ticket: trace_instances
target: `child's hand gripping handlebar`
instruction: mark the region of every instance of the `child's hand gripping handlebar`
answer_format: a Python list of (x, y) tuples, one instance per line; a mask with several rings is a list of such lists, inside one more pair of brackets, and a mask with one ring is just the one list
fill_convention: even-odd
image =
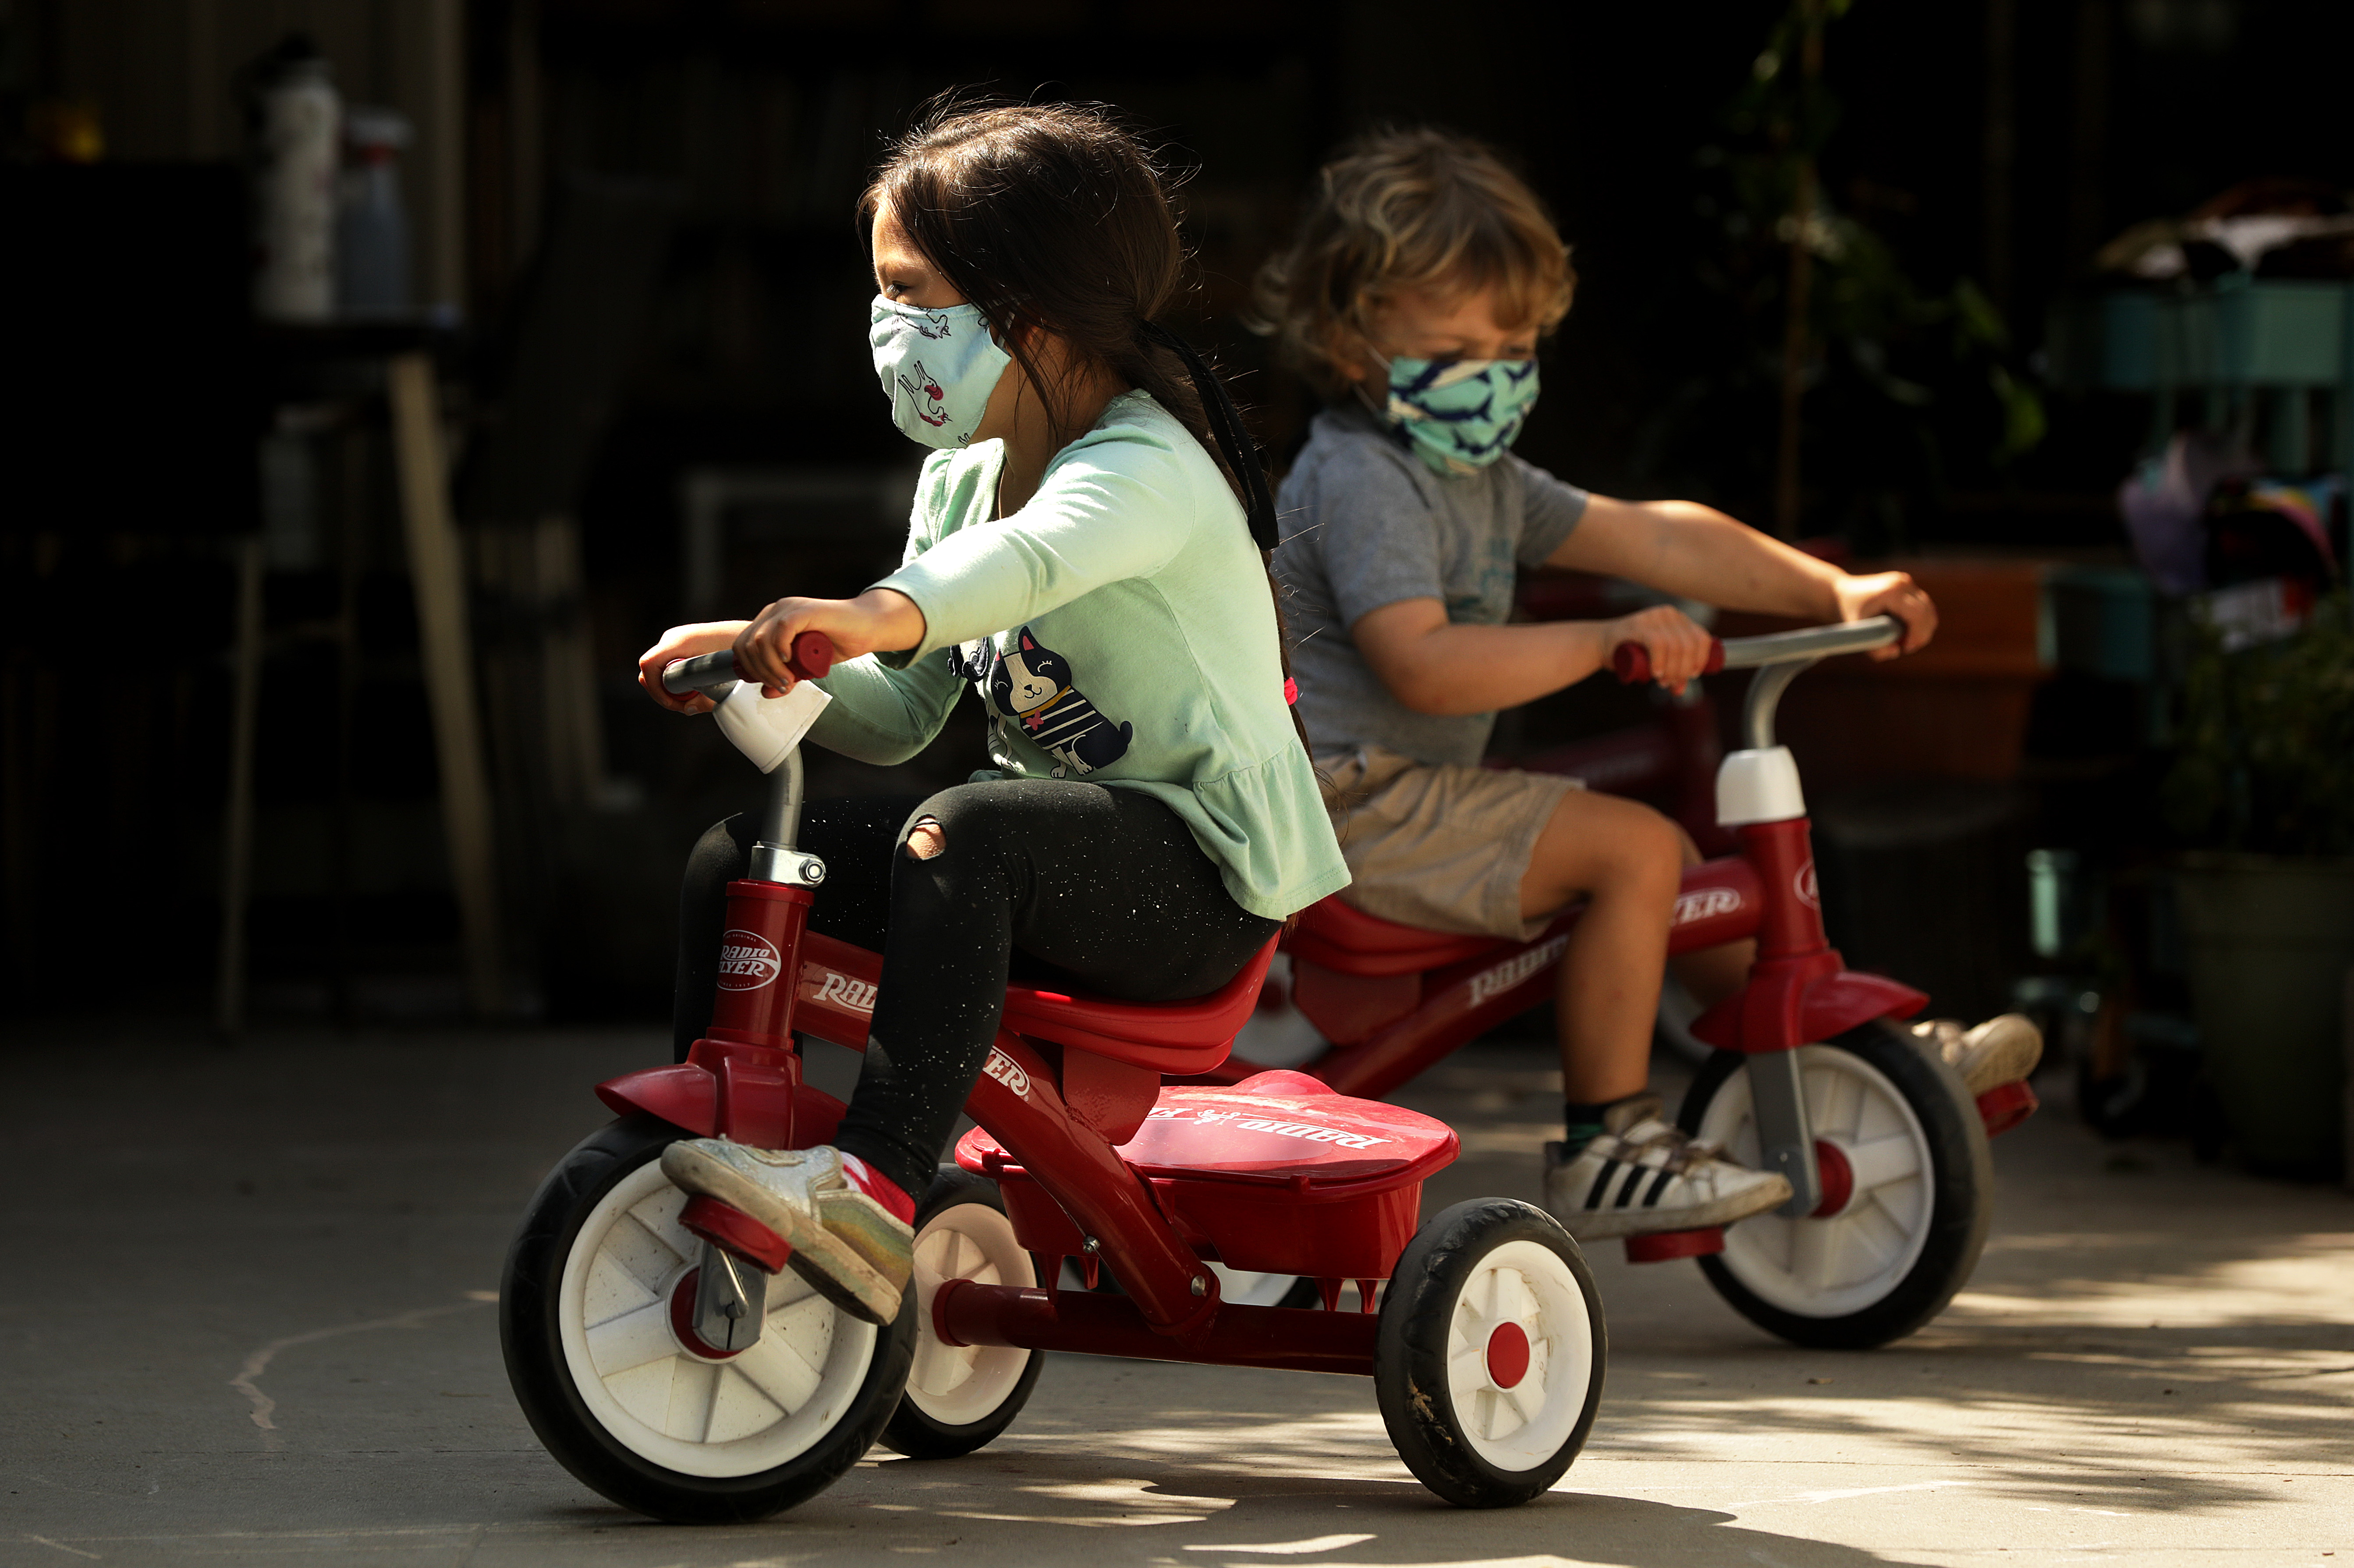
[[(726, 695), (726, 689), (736, 679), (734, 651), (724, 650), (670, 663), (663, 673), (664, 689), (676, 695), (697, 690), (717, 702)], [(805, 631), (794, 640), (788, 667), (796, 679), (817, 679), (828, 674), (835, 661), (836, 649), (823, 631)]]
[[(1893, 616), (1883, 614), (1851, 622), (1733, 640), (1712, 640), (1710, 655), (1702, 673), (1712, 673), (1726, 668), (1751, 668), (1871, 650), (1898, 642), (1905, 634), (1904, 623)], [(1653, 679), (1649, 652), (1643, 643), (1629, 641), (1617, 644), (1612, 654), (1612, 669), (1621, 683), (1635, 683)]]
[[(1649, 649), (1642, 642), (1628, 641), (1618, 643), (1613, 651), (1611, 663), (1614, 673), (1622, 683), (1638, 683), (1651, 681), (1653, 675)], [(1712, 638), (1709, 657), (1701, 673), (1706, 674), (1718, 673), (1725, 666), (1726, 646), (1723, 641)]]

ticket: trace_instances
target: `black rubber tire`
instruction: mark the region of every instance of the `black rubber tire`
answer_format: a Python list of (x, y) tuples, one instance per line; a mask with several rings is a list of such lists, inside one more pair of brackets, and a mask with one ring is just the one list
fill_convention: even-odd
[(693, 1134), (642, 1114), (613, 1122), (580, 1143), (551, 1171), (531, 1201), (505, 1263), (499, 1306), (502, 1347), (512, 1387), (534, 1432), (566, 1470), (612, 1502), (656, 1519), (676, 1523), (734, 1523), (760, 1520), (808, 1499), (838, 1479), (870, 1449), (896, 1403), (911, 1361), (915, 1329), (912, 1286), (896, 1323), (879, 1332), (868, 1368), (843, 1417), (822, 1439), (785, 1465), (741, 1478), (702, 1478), (662, 1467), (621, 1445), (593, 1417), (575, 1384), (564, 1357), (558, 1316), (565, 1262), (586, 1218), (616, 1184), (653, 1159), (671, 1142)]
[[(1585, 1443), (1596, 1417), (1606, 1371), (1607, 1336), (1600, 1298), (1578, 1245), (1551, 1216), (1532, 1204), (1490, 1197), (1455, 1204), (1423, 1225), (1403, 1253), (1380, 1302), (1374, 1373), (1378, 1404), (1394, 1445), (1412, 1473), (1437, 1495), (1458, 1507), (1488, 1508), (1517, 1505), (1544, 1492), (1565, 1472)], [(1499, 1246), (1516, 1240), (1535, 1243), (1560, 1256), (1582, 1296), (1591, 1330), (1590, 1372), (1581, 1410), (1565, 1440), (1546, 1458), (1527, 1469), (1505, 1470), (1476, 1452), (1466, 1440), (1448, 1378), (1447, 1346), (1462, 1291), (1477, 1265)]]
[[(1791, 1343), (1810, 1349), (1861, 1350), (1881, 1347), (1914, 1332), (1940, 1314), (1973, 1272), (1990, 1226), (1994, 1179), (1988, 1140), (1974, 1102), (1952, 1068), (1927, 1053), (1897, 1025), (1877, 1019), (1821, 1044), (1822, 1047), (1851, 1053), (1878, 1070), (1901, 1094), (1922, 1126), (1932, 1167), (1930, 1219), (1926, 1239), (1914, 1266), (1878, 1301), (1839, 1315), (1808, 1316), (1764, 1300), (1741, 1280), (1720, 1255), (1699, 1257), (1701, 1269), (1720, 1295), (1752, 1322)], [(1747, 1062), (1744, 1054), (1723, 1050), (1705, 1065), (1686, 1095), (1678, 1120), (1687, 1134), (1696, 1131), (1712, 1099)]]
[[(1004, 1431), (1025, 1407), (1045, 1363), (1045, 1352), (1032, 1351), (1022, 1372), (999, 1404), (981, 1418), (968, 1423), (949, 1425), (925, 1413), (906, 1391), (881, 1435), (882, 1443), (908, 1458), (928, 1460), (958, 1457), (982, 1447)], [(918, 1208), (916, 1227), (919, 1245), (926, 1227), (941, 1213), (958, 1206), (978, 1203), (1004, 1213), (1002, 1197), (995, 1182), (955, 1166), (941, 1167)], [(930, 1331), (918, 1314), (910, 1314), (917, 1318), (917, 1340)]]

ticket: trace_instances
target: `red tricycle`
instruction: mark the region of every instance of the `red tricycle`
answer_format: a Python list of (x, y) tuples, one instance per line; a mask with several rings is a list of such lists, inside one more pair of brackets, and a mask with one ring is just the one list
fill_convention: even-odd
[[(1507, 1198), (1463, 1202), (1418, 1224), (1422, 1182), (1456, 1158), (1454, 1130), (1420, 1113), (1345, 1095), (1316, 1077), (1278, 1069), (1180, 1086), (1217, 1070), (1255, 1005), (1274, 943), (1214, 995), (1148, 1006), (1009, 985), (1000, 1031), (966, 1107), (976, 1124), (917, 1207), (914, 1277), (896, 1320), (879, 1329), (836, 1308), (787, 1269), (773, 1235), (663, 1177), (661, 1152), (680, 1138), (718, 1136), (778, 1150), (830, 1142), (844, 1106), (802, 1081), (797, 1035), (864, 1049), (882, 957), (806, 929), (826, 868), (796, 846), (803, 783), (798, 739), (824, 696), (812, 685), (765, 703), (722, 652), (673, 665), (665, 682), (719, 698), (722, 727), (771, 775), (771, 789), (747, 879), (731, 884), (713, 1022), (684, 1064), (633, 1071), (596, 1088), (618, 1118), (571, 1150), (533, 1198), (506, 1262), (499, 1313), (509, 1379), (536, 1435), (575, 1476), (618, 1504), (684, 1522), (754, 1520), (806, 1499), (845, 1472), (878, 1439), (912, 1458), (970, 1453), (1004, 1430), (1030, 1395), (1047, 1349), (1182, 1362), (1370, 1374), (1389, 1434), (1415, 1476), (1459, 1506), (1518, 1504), (1556, 1482), (1582, 1447), (1596, 1416), (1607, 1354), (1602, 1307), (1577, 1244), (1542, 1209)], [(1226, 1271), (1313, 1281), (1319, 1306), (1265, 1306), (1225, 1298)], [(814, 633), (796, 642), (796, 673), (822, 674), (832, 651)], [(1358, 1311), (1340, 1310), (1344, 1282), (1354, 1282)], [(780, 732), (796, 698), (808, 716)]]
[[(1736, 835), (1737, 853), (1691, 868), (1676, 904), (1670, 951), (1679, 954), (1755, 936), (1759, 950), (1745, 989), (1696, 1019), (1690, 1032), (1716, 1049), (1687, 1093), (1679, 1121), (1744, 1165), (1782, 1171), (1794, 1192), (1783, 1208), (1729, 1227), (1628, 1237), (1627, 1255), (1638, 1263), (1692, 1256), (1728, 1302), (1767, 1330), (1810, 1348), (1867, 1348), (1909, 1334), (1935, 1316), (1971, 1274), (1987, 1234), (1993, 1192), (1988, 1139), (2033, 1112), (2036, 1097), (2023, 1081), (1972, 1097), (1949, 1066), (1895, 1025), (1926, 1004), (1923, 993), (1884, 977), (1846, 970), (1825, 934), (1802, 792), (1792, 753), (1774, 741), (1775, 709), (1792, 679), (1823, 657), (1885, 646), (1903, 634), (1891, 617), (1716, 642), (1709, 669), (1756, 668), (1744, 715), (1744, 747), (1723, 757), (1716, 779), (1717, 824)], [(1384, 1097), (1457, 1048), (1552, 999), (1575, 906), (1528, 943), (1420, 930), (1372, 916), (1333, 897), (1311, 906), (1289, 935), (1254, 1018), (1211, 1081), (1243, 1078), (1270, 1066), (1295, 1068), (1343, 1094)], [(1295, 1299), (1300, 1287), (1279, 1276), (1232, 1284), (1245, 1299)], [(1613, 652), (1621, 680), (1649, 680), (1646, 650), (1629, 642)]]

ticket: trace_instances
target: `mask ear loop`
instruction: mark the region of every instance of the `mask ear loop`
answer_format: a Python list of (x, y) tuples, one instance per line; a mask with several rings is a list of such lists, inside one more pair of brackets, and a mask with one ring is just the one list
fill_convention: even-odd
[(1383, 389), (1378, 393), (1369, 389), (1369, 383), (1363, 378), (1354, 379), (1350, 387), (1362, 406), (1381, 424), (1394, 430), (1400, 429), (1402, 421), (1391, 407), (1394, 356), (1384, 354), (1378, 344), (1360, 327), (1352, 325), (1349, 329), (1383, 368)]
[(1228, 467), (1244, 486), (1247, 523), (1252, 538), (1262, 551), (1273, 551), (1278, 544), (1275, 503), (1259, 454), (1222, 381), (1192, 345), (1161, 324), (1148, 321), (1140, 324), (1144, 337), (1174, 352), (1183, 364), (1203, 402), (1205, 418)]

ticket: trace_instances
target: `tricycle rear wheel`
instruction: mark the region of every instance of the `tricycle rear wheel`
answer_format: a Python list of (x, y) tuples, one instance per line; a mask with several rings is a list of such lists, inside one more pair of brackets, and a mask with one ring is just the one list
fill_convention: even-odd
[(1016, 1238), (996, 1183), (951, 1165), (941, 1169), (917, 1210), (915, 1245), (916, 1336), (912, 1368), (899, 1404), (881, 1435), (883, 1443), (909, 1458), (938, 1460), (976, 1451), (1005, 1430), (1026, 1404), (1044, 1365), (1044, 1352), (1015, 1347), (951, 1346), (938, 1340), (930, 1317), (933, 1298), (942, 1284), (952, 1279), (1024, 1287), (1037, 1285), (1034, 1262)]
[(1416, 1477), (1444, 1499), (1466, 1508), (1512, 1506), (1534, 1498), (1556, 1482), (1582, 1448), (1596, 1417), (1608, 1352), (1599, 1296), (1576, 1243), (1544, 1212), (1522, 1202), (1490, 1198), (1458, 1203), (1422, 1226), (1402, 1255), (1379, 1304), (1374, 1373), (1378, 1402), (1393, 1444)]

